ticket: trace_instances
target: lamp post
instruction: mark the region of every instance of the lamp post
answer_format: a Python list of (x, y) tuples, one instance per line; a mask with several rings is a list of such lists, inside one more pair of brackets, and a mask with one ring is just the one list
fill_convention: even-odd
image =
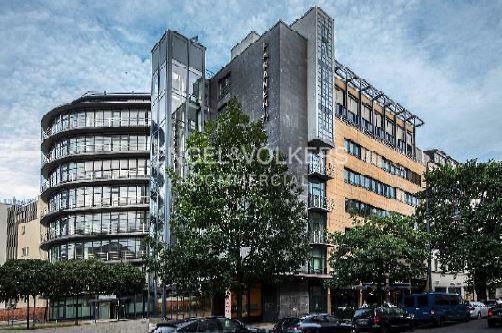
[(432, 246), (430, 236), (431, 236), (430, 223), (429, 205), (430, 191), (428, 184), (426, 184), (425, 194), (426, 196), (426, 205), (425, 209), (426, 225), (426, 229), (427, 233), (429, 236), (427, 247), (428, 247), (428, 251), (429, 257), (428, 255), (427, 272), (427, 286), (428, 292), (432, 292)]

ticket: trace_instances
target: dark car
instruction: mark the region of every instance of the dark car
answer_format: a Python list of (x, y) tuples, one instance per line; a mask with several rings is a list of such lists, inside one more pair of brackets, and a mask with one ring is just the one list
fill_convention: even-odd
[(174, 320), (163, 323), (158, 323), (153, 333), (174, 333), (181, 332), (185, 333), (196, 332), (203, 332), (210, 333), (208, 332), (241, 333), (264, 333), (266, 331), (247, 327), (244, 324), (237, 320), (223, 317), (205, 317), (203, 318), (189, 318), (181, 320)]
[(287, 317), (279, 320), (274, 327), (273, 332), (276, 333), (296, 333), (300, 332), (305, 333), (348, 333), (352, 331), (352, 325), (348, 322), (344, 322), (338, 318), (327, 314), (315, 314), (313, 315), (308, 315), (300, 318), (294, 317)]
[(488, 325), (489, 327), (493, 327), (497, 325), (502, 324), (502, 305), (500, 304), (490, 308), (488, 312), (488, 319), (487, 317)]
[(380, 333), (395, 332), (402, 332), (413, 329), (413, 317), (407, 313), (402, 309), (398, 307), (367, 307), (365, 308), (360, 308), (356, 310), (352, 321), (353, 327), (353, 332), (376, 332)]

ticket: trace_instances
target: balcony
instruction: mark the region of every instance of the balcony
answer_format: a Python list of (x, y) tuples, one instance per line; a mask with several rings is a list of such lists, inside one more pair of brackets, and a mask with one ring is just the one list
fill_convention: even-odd
[(75, 121), (73, 122), (68, 121), (64, 122), (60, 122), (42, 131), (42, 139), (45, 140), (54, 135), (63, 132), (80, 129), (105, 128), (116, 128), (121, 127), (125, 128), (138, 127), (148, 127), (150, 126), (148, 118), (142, 119), (116, 118), (107, 118), (99, 121), (85, 122), (84, 123)]
[(309, 230), (309, 240), (310, 244), (316, 244), (327, 245), (328, 243), (327, 233), (326, 230), (322, 230), (316, 229), (318, 230)]
[(312, 176), (325, 181), (333, 178), (335, 170), (332, 164), (326, 161), (326, 159), (315, 155), (311, 155), (308, 165), (308, 176)]
[(138, 197), (123, 197), (111, 198), (111, 200), (94, 201), (91, 205), (78, 205), (75, 201), (69, 202), (65, 205), (60, 205), (56, 207), (49, 207), (42, 211), (40, 224), (46, 225), (48, 220), (70, 212), (110, 210), (128, 210), (132, 208), (141, 209), (149, 209), (150, 198), (147, 196), (140, 196)]
[(313, 194), (309, 194), (308, 197), (308, 209), (327, 212), (332, 210), (333, 206), (333, 201), (325, 196)]
[(128, 170), (109, 170), (107, 171), (91, 172), (87, 172), (83, 174), (79, 175), (73, 173), (69, 174), (67, 180), (62, 180), (56, 183), (51, 184), (51, 182), (47, 180), (42, 183), (41, 188), (42, 193), (51, 188), (58, 188), (64, 185), (76, 184), (90, 182), (101, 182), (123, 180), (143, 180), (147, 181), (151, 178), (146, 174), (138, 174), (138, 172), (132, 172)]

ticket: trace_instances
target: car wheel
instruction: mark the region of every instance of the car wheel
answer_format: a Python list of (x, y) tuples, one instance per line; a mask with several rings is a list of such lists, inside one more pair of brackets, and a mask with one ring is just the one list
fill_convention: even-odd
[(440, 317), (436, 318), (435, 326), (436, 325), (438, 327), (442, 327), (444, 324), (443, 319)]

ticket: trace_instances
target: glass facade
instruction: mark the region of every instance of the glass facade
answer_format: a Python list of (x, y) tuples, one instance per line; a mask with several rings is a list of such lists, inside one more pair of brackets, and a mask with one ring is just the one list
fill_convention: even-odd
[(170, 214), (170, 206), (171, 196), (170, 183), (165, 171), (168, 167), (174, 170), (183, 177), (188, 172), (184, 157), (187, 139), (191, 132), (202, 129), (204, 106), (205, 66), (204, 62), (205, 48), (192, 39), (187, 38), (173, 31), (168, 31), (156, 45), (152, 51), (152, 85), (151, 107), (152, 111), (151, 140), (150, 219), (152, 236), (167, 242), (171, 240), (168, 218)]
[(145, 126), (149, 126), (149, 111), (144, 109), (116, 109), (102, 110), (87, 109), (83, 110), (75, 110), (70, 113), (58, 115), (52, 121), (49, 127), (44, 133), (45, 138), (60, 132), (73, 129), (99, 127), (122, 127)]
[[(41, 217), (41, 223), (47, 227), (46, 232), (42, 237), (42, 248), (48, 251), (50, 261), (96, 258), (107, 261), (140, 261), (145, 251), (144, 238), (148, 232), (149, 177), (150, 171), (150, 139), (149, 135), (150, 107), (150, 94), (91, 94), (53, 110), (42, 118), (42, 198), (47, 204), (47, 209)], [(130, 127), (131, 131), (125, 131), (123, 127)], [(100, 131), (99, 127), (107, 130)]]
[(146, 151), (150, 150), (149, 135), (135, 135), (123, 134), (121, 135), (91, 135), (79, 136), (58, 141), (49, 151), (48, 154), (44, 155), (43, 162), (47, 163), (68, 156), (88, 153), (119, 152), (142, 151)]
[(106, 207), (136, 205), (144, 204), (148, 203), (147, 189), (147, 185), (138, 185), (136, 186), (92, 186), (80, 187), (68, 189), (64, 189), (52, 195), (48, 203), (48, 212), (52, 212), (70, 209), (92, 207)]
[(318, 118), (318, 137), (329, 142), (333, 142), (333, 111), (334, 89), (333, 82), (334, 78), (333, 73), (334, 43), (333, 20), (319, 11), (317, 19), (317, 70)]
[(145, 158), (139, 159), (125, 159), (110, 159), (79, 162), (74, 162), (64, 163), (58, 166), (55, 170), (51, 172), (49, 178), (43, 185), (43, 189), (47, 187), (52, 187), (69, 182), (85, 180), (99, 180), (122, 179), (148, 177), (150, 172), (149, 164), (150, 160)]

